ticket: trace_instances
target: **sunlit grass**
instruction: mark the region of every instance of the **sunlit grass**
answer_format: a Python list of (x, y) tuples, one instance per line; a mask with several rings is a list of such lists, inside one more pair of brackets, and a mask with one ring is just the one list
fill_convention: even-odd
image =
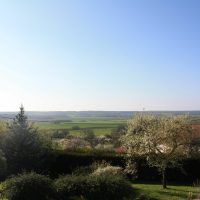
[(137, 197), (141, 196), (139, 195), (144, 195), (149, 197), (153, 199), (164, 200), (187, 200), (195, 199), (200, 192), (200, 188), (198, 187), (186, 186), (182, 186), (170, 185), (169, 184), (168, 189), (163, 189), (161, 185), (153, 184), (133, 184), (133, 186), (136, 191)]

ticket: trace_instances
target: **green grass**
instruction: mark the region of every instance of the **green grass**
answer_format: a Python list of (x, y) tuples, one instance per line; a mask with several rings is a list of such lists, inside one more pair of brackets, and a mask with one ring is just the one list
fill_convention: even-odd
[[(105, 135), (109, 135), (113, 129), (114, 128), (94, 128), (96, 129), (93, 128), (94, 133), (96, 136)], [(70, 135), (75, 136), (82, 136), (83, 134), (81, 130), (70, 130)]]
[(37, 126), (41, 129), (70, 129), (74, 126), (79, 126), (81, 128), (114, 128), (118, 126), (120, 124), (114, 123), (95, 123), (77, 122), (79, 123), (75, 122), (64, 122), (57, 124), (55, 124), (51, 122), (39, 122), (35, 124), (37, 125), (35, 126)]
[(125, 125), (127, 121), (124, 119), (102, 119), (94, 118), (92, 119), (77, 119), (70, 121), (55, 121), (39, 122), (35, 122), (35, 126), (42, 130), (61, 129), (68, 129), (70, 130), (70, 134), (73, 135), (79, 136), (83, 133), (79, 130), (72, 130), (73, 127), (76, 126), (80, 127), (80, 129), (88, 128), (93, 129), (94, 133), (98, 136), (99, 135), (103, 135), (110, 134), (112, 130), (119, 126), (120, 125)]
[[(82, 134), (83, 133), (79, 130), (72, 130), (73, 125), (74, 126), (76, 126), (80, 127), (80, 129), (88, 128), (93, 129), (94, 132), (96, 136), (110, 134), (113, 129), (120, 125), (124, 125), (126, 124), (128, 119), (118, 118), (111, 118), (107, 117), (107, 118), (83, 117), (84, 118), (75, 118), (63, 120), (42, 121), (35, 122), (35, 126), (42, 130), (47, 130), (66, 129), (70, 130), (70, 134), (74, 136), (81, 136)], [(191, 117), (191, 123), (196, 124), (200, 124), (200, 117), (198, 116), (194, 117)]]
[(136, 191), (137, 197), (138, 197), (141, 195), (145, 195), (153, 199), (164, 200), (185, 200), (189, 199), (189, 195), (190, 196), (192, 196), (189, 200), (194, 199), (200, 194), (200, 187), (184, 186), (180, 186), (172, 185), (168, 186), (168, 189), (162, 189), (162, 187), (161, 185), (153, 184), (133, 184), (133, 186)]

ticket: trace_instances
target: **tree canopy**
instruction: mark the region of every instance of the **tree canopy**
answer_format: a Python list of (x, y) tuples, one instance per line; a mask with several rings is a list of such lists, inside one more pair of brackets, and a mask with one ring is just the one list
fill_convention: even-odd
[(20, 111), (9, 125), (8, 130), (8, 132), (5, 137), (3, 145), (3, 150), (5, 154), (7, 160), (8, 170), (11, 173), (15, 173), (20, 172), (23, 170), (30, 170), (37, 166), (42, 151), (41, 146), (41, 142), (36, 128), (33, 127), (33, 125), (29, 124), (27, 117), (25, 114), (24, 108), (25, 107), (21, 106)]
[(162, 174), (163, 178), (163, 188), (166, 188), (166, 169), (170, 167), (174, 167), (178, 165), (183, 158), (188, 156), (191, 152), (190, 149), (195, 139), (195, 131), (192, 126), (188, 122), (187, 117), (183, 116), (164, 117), (141, 115), (139, 115), (128, 121), (127, 130), (126, 134), (121, 138), (122, 143), (125, 148), (127, 152), (127, 155), (130, 160), (137, 156), (144, 156), (150, 166), (157, 167)]

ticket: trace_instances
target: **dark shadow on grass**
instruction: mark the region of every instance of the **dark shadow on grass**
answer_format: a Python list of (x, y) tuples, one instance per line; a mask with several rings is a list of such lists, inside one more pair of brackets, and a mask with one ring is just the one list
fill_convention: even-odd
[(135, 188), (133, 187), (135, 198), (133, 199), (138, 200), (159, 200), (159, 199), (151, 197), (144, 193), (145, 192), (141, 189)]

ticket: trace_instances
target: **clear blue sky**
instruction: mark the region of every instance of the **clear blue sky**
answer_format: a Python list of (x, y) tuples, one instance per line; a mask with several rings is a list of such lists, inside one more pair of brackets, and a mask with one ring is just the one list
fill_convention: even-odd
[(27, 110), (141, 110), (145, 108), (149, 110), (200, 110), (200, 0), (194, 0), (88, 0), (33, 0), (11, 0), (0, 0), (0, 97), (0, 111), (8, 111), (17, 110), (22, 102)]

